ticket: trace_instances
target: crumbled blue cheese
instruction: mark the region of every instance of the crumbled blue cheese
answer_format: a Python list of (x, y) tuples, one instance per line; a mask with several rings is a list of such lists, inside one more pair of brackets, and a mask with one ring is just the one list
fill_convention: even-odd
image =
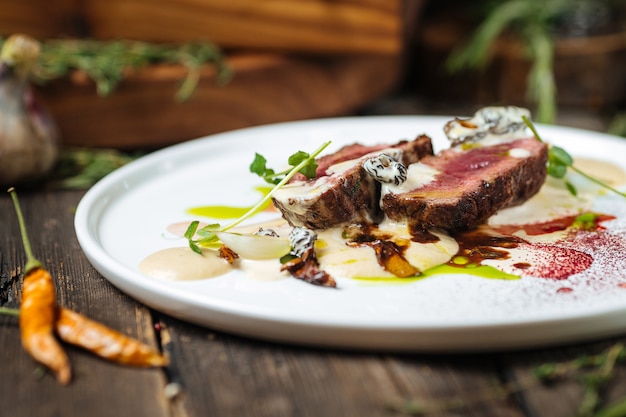
[(313, 248), (317, 238), (317, 234), (311, 230), (303, 227), (294, 227), (291, 231), (289, 235), (290, 244), (292, 248), (290, 253), (296, 257), (300, 257), (309, 249)]
[(450, 141), (452, 146), (470, 142), (480, 142), (484, 145), (487, 146), (527, 136), (526, 130), (526, 126), (522, 118), (524, 116), (530, 119), (530, 111), (524, 108), (512, 106), (506, 106), (502, 107), (486, 107), (477, 111), (471, 119), (461, 119), (457, 118), (447, 123), (444, 127), (444, 132)]
[(385, 153), (382, 153), (378, 155), (367, 159), (363, 162), (362, 166), (365, 171), (378, 182), (388, 184), (393, 184), (397, 186), (403, 183), (407, 180), (407, 168), (400, 162), (390, 155)]
[(279, 237), (278, 233), (274, 230), (269, 228), (264, 228), (260, 227), (254, 234), (260, 236)]
[(435, 180), (436, 176), (441, 172), (431, 167), (420, 162), (410, 164), (407, 170), (406, 180), (400, 184), (389, 183), (382, 185), (381, 194), (383, 196), (388, 193), (392, 193), (399, 194), (408, 192), (420, 188), (429, 183)]
[(387, 148), (382, 150), (369, 153), (359, 158), (348, 160), (331, 165), (326, 171), (328, 175), (316, 179), (312, 181), (299, 181), (287, 184), (275, 191), (273, 195), (274, 199), (284, 204), (288, 204), (293, 212), (299, 214), (305, 214), (311, 205), (315, 203), (320, 196), (335, 185), (335, 177), (343, 173), (351, 168), (363, 163), (363, 160), (377, 156), (383, 153), (391, 157), (396, 160), (400, 160), (402, 156), (402, 150), (395, 148)]

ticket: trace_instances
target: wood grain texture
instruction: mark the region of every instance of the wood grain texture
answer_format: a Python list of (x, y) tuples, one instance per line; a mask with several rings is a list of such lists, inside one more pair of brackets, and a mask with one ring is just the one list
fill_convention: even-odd
[[(208, 330), (165, 317), (164, 321), (171, 334), (170, 354), (178, 373), (176, 378), (183, 388), (190, 416), (229, 415), (262, 417), (277, 416), (319, 416), (324, 415), (359, 416), (402, 415), (392, 411), (388, 406), (398, 401), (411, 400), (422, 401), (428, 404), (456, 399), (472, 402), (476, 394), (497, 390), (499, 384), (495, 362), (489, 357), (469, 357), (462, 361), (425, 355), (396, 355), (315, 349), (255, 341)], [(522, 416), (515, 405), (500, 396), (486, 399), (474, 407), (432, 414), (446, 416)]]
[(327, 1), (311, 0), (267, 0), (263, 1), (245, 0), (179, 0), (163, 2), (148, 0), (87, 0), (84, 4), (83, 11), (92, 35), (103, 39), (117, 37), (155, 41), (185, 41), (197, 39), (207, 39), (227, 49), (236, 48), (299, 52), (397, 54), (402, 45), (402, 31), (399, 0), (384, 1), (364, 0)]
[(238, 54), (230, 57), (229, 64), (234, 72), (232, 81), (222, 86), (215, 83), (215, 70), (209, 66), (203, 68), (199, 85), (194, 96), (187, 102), (177, 102), (175, 95), (186, 72), (181, 66), (156, 66), (130, 73), (113, 94), (104, 98), (96, 95), (95, 86), (83, 75), (78, 73), (72, 78), (52, 83), (39, 90), (39, 94), (59, 125), (63, 143), (67, 145), (130, 148), (155, 148), (219, 132), (269, 123), (349, 114), (393, 89), (400, 76), (400, 58), (391, 56), (359, 56), (324, 58), (291, 58), (274, 54)]
[[(3, 416), (8, 409), (11, 416), (72, 416), (87, 415), (95, 417), (148, 415), (157, 417), (168, 415), (168, 405), (162, 393), (166, 380), (162, 371), (129, 368), (111, 364), (77, 348), (66, 347), (75, 375), (69, 387), (60, 386), (50, 374), (41, 374), (41, 368), (21, 349), (17, 318), (0, 317), (0, 363), (3, 371), (0, 380), (0, 402)], [(46, 266), (55, 279), (58, 304), (74, 309), (123, 332), (139, 338), (147, 343), (156, 344), (149, 310), (138, 305), (112, 287), (97, 274), (85, 259), (74, 236), (73, 213), (82, 192), (22, 192), (18, 190), (34, 253)], [(9, 196), (5, 194), (0, 196), (0, 223), (2, 250), (1, 278), (10, 285), (2, 285), (2, 300), (9, 300), (2, 305), (18, 307), (20, 276), (24, 258), (16, 219)]]
[[(144, 0), (30, 0), (26, 2), (19, 0), (4, 0), (0, 5), (0, 34), (6, 35), (16, 32), (24, 32), (39, 38), (69, 37), (87, 37), (101, 39), (123, 38), (159, 42), (183, 42), (201, 40), (211, 41), (226, 49), (234, 48), (303, 53), (340, 53), (397, 54), (402, 48), (403, 21), (401, 0), (228, 0), (174, 0), (166, 1)], [(419, 3), (423, 0), (410, 0)]]

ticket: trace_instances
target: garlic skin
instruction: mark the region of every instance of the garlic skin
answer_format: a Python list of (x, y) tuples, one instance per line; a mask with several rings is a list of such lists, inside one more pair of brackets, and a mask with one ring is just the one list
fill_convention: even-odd
[(59, 148), (59, 137), (57, 129), (51, 117), (35, 98), (28, 79), (39, 57), (40, 45), (36, 40), (24, 35), (13, 35), (4, 42), (0, 55), (0, 185), (12, 185), (39, 180), (53, 168), (58, 158)]

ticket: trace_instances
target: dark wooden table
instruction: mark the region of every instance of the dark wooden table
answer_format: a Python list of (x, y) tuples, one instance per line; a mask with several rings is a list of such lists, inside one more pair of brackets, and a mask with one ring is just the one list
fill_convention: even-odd
[[(150, 310), (119, 291), (94, 270), (83, 254), (75, 237), (73, 225), (74, 211), (84, 192), (37, 189), (20, 192), (20, 198), (35, 253), (56, 278), (58, 303), (165, 350), (172, 363), (167, 369), (137, 369), (110, 364), (76, 348), (68, 347), (75, 377), (69, 386), (60, 386), (50, 374), (42, 374), (40, 369), (21, 347), (17, 318), (0, 315), (0, 415), (13, 417), (80, 416), (150, 416), (200, 417), (209, 416), (389, 416), (404, 415), (388, 406), (399, 401), (412, 400), (440, 406), (451, 404), (452, 409), (428, 414), (438, 416), (574, 416), (585, 392), (575, 375), (548, 384), (536, 384), (533, 371), (543, 363), (570, 361), (585, 355), (599, 354), (622, 339), (528, 351), (454, 355), (398, 354), (328, 350), (282, 345), (247, 339), (195, 326)], [(8, 193), (0, 196), (0, 306), (19, 307), (22, 265), (25, 261), (16, 220)], [(626, 368), (617, 364), (614, 375), (603, 392), (608, 404), (626, 398)]]

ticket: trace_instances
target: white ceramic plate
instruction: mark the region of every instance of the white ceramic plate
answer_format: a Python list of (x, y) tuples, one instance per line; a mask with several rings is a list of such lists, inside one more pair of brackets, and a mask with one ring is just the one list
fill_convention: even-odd
[[(328, 152), (350, 143), (388, 143), (426, 133), (433, 138), (436, 150), (448, 146), (441, 129), (449, 117), (392, 116), (388, 117), (344, 118), (286, 123), (240, 130), (191, 141), (153, 153), (112, 173), (87, 192), (77, 208), (75, 227), (79, 243), (93, 266), (115, 286), (146, 305), (175, 317), (222, 331), (268, 340), (317, 346), (361, 349), (452, 352), (457, 351), (511, 349), (587, 340), (624, 333), (626, 327), (626, 275), (623, 247), (601, 254), (597, 269), (563, 281), (529, 278), (512, 281), (486, 279), (467, 275), (438, 276), (402, 285), (365, 285), (353, 280), (339, 278), (339, 289), (320, 288), (295, 279), (271, 281), (255, 280), (237, 271), (212, 279), (181, 282), (169, 282), (152, 279), (139, 272), (138, 265), (147, 255), (166, 247), (186, 245), (184, 241), (164, 237), (164, 230), (171, 223), (196, 219), (185, 213), (188, 208), (209, 205), (250, 206), (259, 199), (254, 187), (262, 184), (259, 178), (249, 173), (248, 167), (256, 151), (267, 156), (270, 166), (279, 166), (296, 150), (314, 151), (323, 141), (333, 140)], [(551, 142), (567, 149), (571, 154), (606, 160), (626, 169), (626, 140), (591, 132), (558, 127), (540, 126), (540, 133)], [(625, 201), (616, 196), (597, 199), (598, 210), (619, 217), (609, 225), (619, 235), (624, 235)], [(558, 292), (564, 286), (573, 290), (569, 293)], [(622, 257), (616, 265), (612, 257)]]

